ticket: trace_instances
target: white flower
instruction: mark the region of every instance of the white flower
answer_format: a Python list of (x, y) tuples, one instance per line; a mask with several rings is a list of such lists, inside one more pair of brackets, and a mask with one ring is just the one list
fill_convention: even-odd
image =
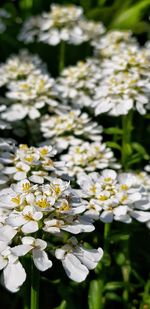
[(95, 108), (95, 115), (108, 112), (109, 115), (117, 116), (122, 115), (127, 115), (128, 111), (134, 108), (136, 103), (136, 107), (141, 114), (145, 113), (145, 106), (148, 102), (148, 98), (147, 94), (149, 89), (146, 89), (147, 85), (147, 81), (145, 80), (141, 81), (139, 76), (135, 70), (135, 73), (123, 71), (113, 73), (109, 75), (104, 77), (103, 81), (101, 83), (96, 89), (93, 104), (94, 109)]
[[(40, 115), (40, 109), (44, 107), (45, 104), (47, 104), (53, 109), (58, 103), (55, 98), (57, 94), (54, 88), (54, 83), (55, 85), (54, 79), (50, 78), (47, 74), (43, 74), (39, 71), (33, 72), (25, 79), (10, 82), (8, 86), (9, 90), (6, 95), (10, 100), (10, 107), (8, 107), (6, 111), (3, 112), (1, 118), (10, 121), (15, 121), (23, 119), (27, 116), (31, 119), (37, 119)], [(23, 109), (22, 107), (23, 104)]]
[(1, 86), (10, 82), (11, 81), (21, 79), (29, 75), (33, 72), (35, 72), (40, 69), (42, 69), (42, 62), (40, 58), (36, 55), (34, 55), (30, 54), (27, 50), (21, 50), (18, 55), (12, 55), (9, 57), (5, 63), (0, 65), (0, 86)]
[(126, 223), (131, 223), (133, 218), (140, 222), (148, 222), (150, 218), (150, 212), (146, 211), (150, 209), (150, 199), (146, 189), (140, 185), (135, 182), (135, 176), (131, 173), (117, 173), (112, 170), (105, 170), (100, 174), (96, 173), (92, 173), (88, 175), (84, 173), (78, 175), (78, 183), (82, 190), (80, 195), (87, 198), (89, 202), (88, 201), (87, 208), (85, 214), (90, 218), (97, 219), (99, 215), (101, 221), (105, 223), (112, 222), (113, 220), (120, 221)]
[(119, 54), (124, 51), (126, 47), (130, 45), (135, 44), (136, 41), (134, 37), (132, 37), (132, 35), (131, 31), (126, 31), (110, 30), (98, 40), (93, 40), (92, 44), (95, 48), (95, 54), (98, 56), (106, 57), (108, 58), (114, 55)]
[(4, 242), (0, 241), (0, 267), (1, 271), (3, 268), (2, 278), (2, 282), (7, 289), (12, 292), (17, 292), (22, 284), (23, 284), (26, 278), (26, 274), (24, 269), (21, 264), (18, 260), (18, 257), (11, 252), (11, 248), (7, 246), (8, 245)]
[(7, 213), (7, 217), (5, 214), (5, 219), (3, 223), (0, 227), (0, 241), (2, 241), (6, 243), (8, 243), (14, 238), (17, 233), (17, 230), (10, 226), (6, 224), (6, 220), (8, 215)]
[(26, 178), (27, 174), (30, 170), (30, 169), (29, 165), (24, 163), (25, 162), (16, 162), (16, 166), (10, 166), (9, 168), (9, 166), (4, 169), (4, 174), (9, 175), (13, 175), (13, 177), (14, 179), (20, 181), (18, 180), (22, 180)]
[(12, 187), (8, 187), (10, 188), (3, 189), (0, 196), (0, 207), (8, 209), (13, 209), (20, 206), (23, 202), (25, 197), (23, 196), (22, 196), (13, 190)]
[(48, 218), (44, 220), (45, 225), (43, 229), (45, 231), (49, 233), (55, 234), (60, 233), (61, 230), (69, 232), (73, 234), (77, 234), (85, 232), (91, 232), (95, 229), (93, 225), (87, 218), (88, 217), (81, 216), (83, 217), (77, 216), (76, 216), (75, 220), (74, 217), (68, 216), (65, 218), (62, 219), (64, 220), (54, 219)]
[[(63, 162), (55, 161), (51, 159), (57, 152), (49, 145), (48, 147), (47, 145), (40, 147), (29, 147), (26, 145), (21, 144), (18, 148), (13, 151), (13, 153), (3, 150), (0, 159), (1, 162), (7, 166), (2, 167), (1, 173), (5, 175), (2, 178), (2, 183), (7, 181), (4, 180), (7, 175), (11, 180), (14, 179), (18, 181), (23, 180), (29, 176), (29, 180), (35, 183), (40, 183), (40, 184), (44, 183), (44, 179), (48, 179), (48, 172), (57, 170), (58, 174), (62, 174), (61, 170), (63, 169)], [(8, 164), (5, 163), (10, 163)]]
[(150, 75), (149, 71), (150, 67), (150, 55), (147, 47), (140, 47), (137, 41), (131, 37), (131, 32), (113, 32), (111, 31), (101, 38), (99, 44), (96, 43), (97, 55), (101, 56), (101, 74), (103, 77), (95, 91), (93, 107), (95, 108), (95, 114), (97, 115), (106, 112), (110, 115), (117, 116), (127, 114), (130, 109), (136, 109), (140, 114), (144, 114), (149, 106), (150, 80)]
[(37, 231), (38, 231), (39, 227), (38, 225), (38, 221), (42, 219), (43, 215), (42, 212), (38, 211), (35, 211), (32, 206), (27, 206), (25, 207), (24, 207), (23, 211), (17, 212), (19, 211), (15, 211), (11, 213), (6, 221), (8, 224), (14, 227), (21, 227), (22, 232), (25, 234), (33, 233)]
[(23, 256), (29, 252), (31, 251), (32, 253), (33, 260), (36, 267), (41, 271), (45, 271), (52, 266), (52, 262), (48, 259), (48, 255), (47, 254), (44, 250), (46, 249), (47, 245), (48, 244), (44, 241), (40, 239), (36, 239), (32, 237), (27, 236), (22, 238), (22, 244), (15, 247), (13, 247), (11, 251), (17, 256)]
[(34, 42), (34, 41), (37, 37), (39, 33), (40, 26), (41, 20), (41, 16), (30, 16), (25, 22), (18, 37), (19, 40), (23, 40), (25, 43), (29, 43)]
[[(100, 126), (95, 122), (91, 122), (90, 119), (86, 113), (81, 113), (81, 111), (79, 110), (71, 110), (70, 112), (66, 113), (61, 113), (58, 115), (51, 116), (47, 115), (42, 118), (41, 123), (41, 130), (45, 138), (51, 138), (51, 143), (55, 145), (56, 143), (57, 147), (61, 148), (59, 143), (58, 141), (58, 137), (64, 138), (64, 142), (67, 134), (67, 138), (72, 137), (73, 139), (73, 134), (77, 137), (82, 137), (94, 140), (100, 140), (101, 138), (100, 134), (102, 131), (102, 127)], [(67, 148), (66, 147), (64, 147), (62, 142), (63, 149)], [(70, 144), (72, 141), (72, 139), (70, 139)], [(68, 139), (68, 143), (67, 146), (69, 144), (69, 140)]]
[(94, 269), (97, 265), (103, 255), (103, 250), (100, 248), (96, 249), (98, 250), (92, 249), (86, 249), (82, 246), (78, 244), (77, 239), (73, 237), (70, 239), (70, 243), (64, 246), (60, 249), (56, 249), (55, 254), (56, 258), (62, 261), (62, 264), (65, 270), (65, 271), (69, 278), (77, 282), (81, 282), (84, 281), (88, 274), (90, 269)]
[(71, 66), (63, 70), (60, 76), (57, 80), (57, 84), (56, 86), (62, 100), (66, 103), (71, 102), (75, 107), (77, 106), (81, 108), (81, 107), (86, 106), (91, 107), (93, 103), (93, 96), (95, 92), (95, 88), (98, 86), (102, 76), (100, 65), (98, 60), (91, 58), (92, 59), (88, 59), (84, 62), (78, 62), (75, 66)]
[(69, 154), (63, 155), (61, 156), (61, 160), (65, 162), (66, 164), (64, 170), (70, 175), (74, 175), (79, 173), (83, 171), (93, 171), (96, 169), (101, 169), (105, 168), (109, 166), (113, 166), (115, 159), (113, 155), (113, 153), (110, 148), (106, 147), (107, 146), (103, 143), (97, 142), (88, 143), (90, 142), (84, 142), (80, 145), (74, 146), (70, 146), (68, 153)]
[(54, 46), (58, 44), (62, 41), (68, 42), (68, 43), (76, 45), (82, 44), (82, 43), (87, 41), (91, 41), (95, 39), (98, 39), (105, 30), (101, 23), (87, 20), (85, 18), (83, 15), (83, 9), (74, 5), (66, 5), (52, 4), (50, 8), (50, 12), (46, 13), (42, 13), (40, 16), (30, 17), (24, 24), (18, 39), (25, 41), (27, 43), (33, 42), (36, 40), (45, 42), (50, 45)]

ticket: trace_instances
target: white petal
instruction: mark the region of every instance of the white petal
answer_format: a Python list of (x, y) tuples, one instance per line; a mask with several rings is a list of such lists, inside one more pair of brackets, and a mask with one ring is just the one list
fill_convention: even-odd
[(12, 226), (7, 225), (0, 228), (0, 241), (9, 242), (11, 241), (16, 234), (18, 232), (11, 227)]
[(31, 245), (27, 245), (21, 244), (23, 245), (18, 245), (12, 248), (11, 247), (11, 252), (17, 256), (20, 257), (18, 256), (23, 256), (27, 254), (32, 248), (32, 246)]
[(63, 261), (62, 259), (62, 264), (68, 277), (72, 280), (76, 281), (77, 282), (81, 282), (85, 280), (89, 272), (86, 266), (82, 265), (78, 258), (72, 254), (70, 253), (68, 253), (65, 257)]
[(24, 268), (23, 268), (21, 263), (19, 261), (16, 263), (12, 264), (8, 264), (6, 268), (4, 269), (3, 274), (3, 281), (4, 285), (9, 291), (13, 292), (17, 292), (22, 284), (23, 284), (26, 278), (26, 274)]
[(118, 216), (125, 215), (126, 215), (128, 208), (127, 206), (119, 206), (115, 208), (114, 211), (114, 215)]
[(102, 257), (103, 255), (103, 250), (100, 248), (97, 249), (99, 250), (93, 249), (88, 249), (90, 250), (80, 247), (79, 248), (79, 249), (76, 254), (77, 254), (78, 257), (83, 264), (89, 269), (93, 269), (95, 268)]
[(5, 259), (4, 258), (4, 257), (0, 255), (0, 270), (1, 270), (6, 266), (8, 261)]
[(26, 172), (18, 172), (14, 175), (14, 179), (18, 181), (21, 180), (25, 179), (26, 177)]
[(105, 223), (109, 223), (113, 221), (113, 212), (111, 211), (103, 211), (101, 215), (100, 216), (100, 220)]
[(23, 233), (28, 234), (29, 233), (33, 233), (37, 231), (38, 231), (39, 227), (38, 228), (38, 223), (34, 221), (31, 221), (27, 222), (27, 223), (23, 225), (21, 229)]
[(63, 259), (65, 254), (65, 250), (61, 248), (60, 249), (56, 249), (55, 254), (56, 258), (60, 260), (62, 260)]
[(36, 239), (30, 236), (26, 236), (22, 238), (22, 242), (23, 244), (32, 245), (34, 242), (35, 240)]
[(48, 259), (48, 256), (46, 252), (45, 251), (37, 250), (39, 249), (34, 249), (32, 255), (33, 253), (33, 260), (35, 265), (40, 271), (44, 271), (51, 267), (52, 266), (52, 262)]
[(133, 211), (131, 214), (131, 216), (135, 219), (140, 222), (146, 222), (150, 220), (150, 212), (138, 211)]
[(12, 213), (8, 218), (6, 221), (7, 223), (13, 227), (18, 227), (26, 223), (26, 219), (22, 216), (22, 214), (18, 212), (19, 213)]

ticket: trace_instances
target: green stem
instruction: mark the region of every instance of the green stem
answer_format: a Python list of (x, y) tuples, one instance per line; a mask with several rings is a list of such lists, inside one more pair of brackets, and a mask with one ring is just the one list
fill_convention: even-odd
[(59, 60), (59, 72), (60, 74), (63, 69), (64, 69), (65, 65), (65, 57), (66, 45), (64, 41), (61, 41), (60, 45)]
[(35, 266), (32, 260), (31, 269), (31, 294), (30, 305), (30, 309), (38, 309), (39, 307), (39, 291), (40, 279), (40, 275), (39, 271)]
[(23, 309), (30, 309), (30, 258), (28, 258), (27, 256), (22, 258), (22, 263), (25, 269), (27, 276), (27, 278), (22, 288), (22, 293), (23, 305)]
[(122, 270), (123, 280), (125, 284), (125, 286), (122, 297), (123, 297), (124, 305), (125, 309), (129, 308), (129, 292), (130, 276), (130, 266), (127, 262), (127, 264), (122, 266)]
[(104, 252), (108, 253), (110, 240), (109, 239), (110, 234), (111, 224), (109, 223), (105, 223), (104, 228)]
[(122, 155), (121, 159), (124, 170), (127, 170), (128, 168), (128, 161), (130, 154), (131, 156), (132, 151), (130, 141), (131, 141), (132, 123), (132, 111), (130, 111), (127, 115), (123, 115), (122, 118), (122, 128), (123, 132), (122, 137)]
[(100, 273), (101, 279), (101, 296), (100, 294), (101, 303), (99, 307), (99, 309), (104, 309), (105, 307), (105, 301), (106, 301), (104, 293), (105, 284), (109, 281), (108, 275), (108, 271), (110, 264), (109, 246), (110, 244), (110, 235), (111, 223), (105, 223), (104, 226), (104, 246), (103, 244), (104, 253), (103, 262), (102, 273)]
[(140, 309), (145, 308), (149, 309), (147, 308), (149, 308), (150, 300), (150, 275), (145, 285), (144, 290), (144, 291), (141, 304), (140, 305)]

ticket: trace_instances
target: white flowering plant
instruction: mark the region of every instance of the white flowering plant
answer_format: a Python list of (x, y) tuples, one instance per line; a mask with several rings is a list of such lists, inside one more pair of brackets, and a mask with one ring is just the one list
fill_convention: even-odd
[(149, 149), (150, 115), (150, 49), (148, 15), (149, 1), (125, 1), (124, 5), (121, 0), (105, 1), (58, 1), (50, 5), (50, 1), (33, 0), (27, 1), (21, 0), (13, 3), (6, 1), (0, 10), (0, 35), (2, 43), (2, 51), (0, 57), (0, 275), (2, 308), (23, 309), (74, 309), (78, 308), (95, 309), (119, 308), (130, 309), (148, 309), (150, 305), (149, 253), (150, 227), (150, 157)]

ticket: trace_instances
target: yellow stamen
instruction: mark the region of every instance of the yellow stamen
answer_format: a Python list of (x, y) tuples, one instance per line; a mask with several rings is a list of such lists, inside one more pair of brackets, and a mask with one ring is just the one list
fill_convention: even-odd
[(20, 204), (20, 196), (18, 194), (18, 196), (11, 198), (11, 201), (18, 205)]

